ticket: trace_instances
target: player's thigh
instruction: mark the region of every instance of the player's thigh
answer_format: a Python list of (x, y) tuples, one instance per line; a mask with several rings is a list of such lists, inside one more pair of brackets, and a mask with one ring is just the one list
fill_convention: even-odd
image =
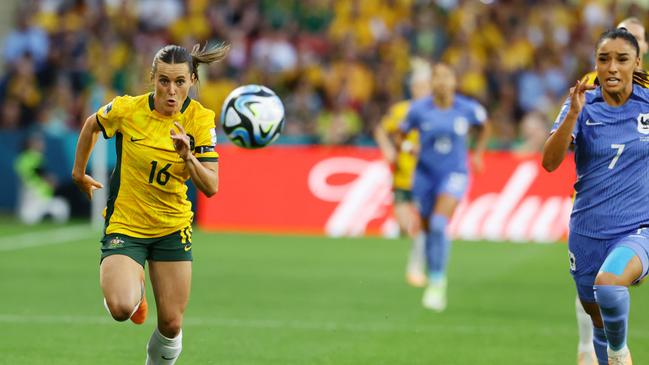
[(468, 177), (466, 173), (460, 172), (453, 172), (446, 175), (441, 179), (434, 208), (434, 214), (438, 215), (442, 215), (450, 219), (452, 216), (456, 208), (466, 191), (468, 184)]
[(412, 218), (409, 214), (407, 204), (402, 203), (398, 203), (393, 206), (394, 215), (400, 227), (403, 231), (407, 230)]
[(181, 230), (156, 240), (149, 248), (148, 256), (150, 277), (158, 309), (158, 323), (170, 323), (179, 320), (182, 316), (189, 297), (191, 278), (192, 247), (191, 226), (188, 226)]
[(413, 202), (415, 210), (419, 214), (420, 224), (422, 229), (427, 230), (428, 228), (428, 220), (433, 210), (436, 200), (435, 190), (434, 187), (418, 187), (417, 189), (413, 189)]
[(412, 198), (410, 193), (407, 199), (404, 194), (409, 192), (404, 191), (400, 191), (399, 195), (397, 194), (398, 190), (395, 190), (395, 197), (393, 207), (394, 213), (397, 220), (404, 230), (406, 229), (412, 220), (416, 218), (416, 211), (413, 207)]
[(143, 266), (132, 258), (122, 254), (114, 254), (104, 258), (100, 265), (100, 283), (104, 296), (109, 304), (117, 302), (130, 305), (131, 304), (135, 305), (141, 298), (141, 284), (144, 270)]
[(449, 219), (453, 216), (454, 211), (459, 203), (459, 200), (455, 196), (446, 194), (442, 194), (437, 196), (436, 203), (433, 211), (435, 215), (442, 215)]
[(638, 283), (647, 276), (649, 269), (649, 229), (642, 229), (635, 233), (627, 236), (610, 246), (605, 259), (596, 277), (596, 284), (601, 285), (620, 285), (627, 286)]
[(179, 323), (174, 323), (182, 320), (182, 314), (183, 314), (189, 299), (191, 289), (192, 261), (155, 261), (149, 260), (149, 274), (156, 302), (159, 323), (164, 324), (172, 323), (179, 326)]

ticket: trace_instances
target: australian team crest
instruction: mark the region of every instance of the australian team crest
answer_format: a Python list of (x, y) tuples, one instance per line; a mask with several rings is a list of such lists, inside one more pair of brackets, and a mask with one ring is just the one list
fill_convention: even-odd
[(124, 243), (124, 242), (121, 238), (117, 236), (118, 237), (113, 237), (109, 242), (109, 247), (112, 248), (116, 248), (123, 247)]
[(645, 135), (649, 134), (649, 113), (644, 113), (646, 114), (639, 114), (637, 118), (637, 128), (640, 133)]
[(112, 102), (111, 102), (105, 106), (104, 111), (104, 116), (107, 116), (110, 112), (112, 109)]

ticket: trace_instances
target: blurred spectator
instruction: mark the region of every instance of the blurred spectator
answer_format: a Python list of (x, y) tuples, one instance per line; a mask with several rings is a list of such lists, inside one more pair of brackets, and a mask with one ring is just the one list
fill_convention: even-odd
[(202, 104), (205, 107), (215, 111), (218, 119), (222, 105), (228, 94), (238, 86), (236, 82), (227, 77), (224, 71), (227, 65), (222, 63), (216, 63), (200, 70), (202, 71), (207, 70), (207, 77), (201, 78), (198, 90), (198, 98)]
[(214, 35), (227, 39), (228, 33), (232, 30), (237, 30), (242, 32), (247, 35), (253, 32), (258, 24), (260, 18), (258, 5), (256, 1), (238, 0), (224, 0), (222, 1), (213, 1), (208, 10), (208, 16)]
[(3, 55), (5, 63), (9, 65), (15, 65), (27, 56), (31, 58), (37, 67), (41, 67), (44, 63), (48, 54), (49, 44), (48, 34), (41, 28), (32, 24), (32, 17), (31, 10), (27, 6), (19, 7), (16, 16), (16, 27), (6, 37), (3, 42), (4, 44)]
[(287, 96), (284, 100), (286, 116), (286, 121), (285, 128), (283, 133), (287, 135), (314, 135), (318, 132), (314, 129), (316, 119), (322, 108), (323, 104), (322, 99), (314, 88), (312, 83), (305, 77), (299, 79), (292, 93)]
[[(460, 92), (481, 100), (494, 118), (495, 133), (490, 146), (508, 149), (517, 144), (515, 131), (522, 130), (523, 117), (532, 112), (555, 113), (568, 88), (565, 80), (574, 80), (593, 68), (592, 55), (594, 44), (601, 31), (627, 16), (634, 15), (647, 25), (649, 18), (643, 4), (639, 2), (587, 0), (582, 2), (555, 0), (542, 1), (385, 0), (379, 1), (344, 0), (31, 0), (18, 6), (15, 28), (4, 39), (5, 72), (0, 82), (1, 128), (25, 129), (37, 122), (51, 132), (79, 128), (80, 115), (107, 102), (116, 94), (140, 94), (149, 88), (150, 80), (144, 77), (154, 51), (169, 42), (187, 45), (196, 42), (229, 42), (232, 50), (223, 66), (207, 70), (197, 96), (218, 113), (227, 91), (246, 83), (261, 83), (275, 90), (285, 101), (288, 121), (285, 133), (304, 141), (320, 140), (327, 143), (361, 143), (390, 104), (407, 97), (405, 84), (410, 56), (422, 56), (433, 62), (444, 61), (456, 68)], [(334, 114), (354, 127), (340, 133), (345, 138), (333, 138), (333, 131), (323, 132)], [(332, 109), (322, 109), (324, 104), (337, 106)]]
[(43, 98), (43, 92), (39, 87), (36, 76), (34, 63), (32, 57), (28, 54), (23, 54), (20, 59), (10, 67), (11, 72), (7, 76), (0, 86), (0, 90), (5, 99), (11, 99), (17, 101), (20, 107), (19, 118), (19, 124), (24, 127), (31, 125), (34, 119), (35, 112)]
[(332, 0), (304, 0), (302, 1), (295, 1), (293, 8), (293, 15), (299, 29), (307, 33), (318, 36), (326, 31), (333, 16), (332, 5)]
[(210, 26), (209, 19), (205, 16), (208, 3), (207, 0), (190, 0), (186, 2), (183, 16), (174, 21), (169, 28), (169, 31), (172, 42), (177, 44), (190, 46), (194, 44), (198, 41), (208, 39), (211, 31)]
[(541, 152), (549, 134), (550, 128), (549, 130), (550, 123), (546, 116), (539, 112), (532, 112), (527, 114), (526, 114), (520, 124), (519, 139), (513, 147), (514, 151), (522, 155), (532, 154)]
[(136, 2), (137, 4), (137, 13), (143, 29), (151, 31), (165, 30), (179, 18), (180, 18), (183, 12), (183, 3), (179, 0), (140, 0)]
[(318, 117), (317, 122), (317, 129), (320, 143), (330, 145), (336, 145), (349, 144), (353, 143), (358, 134), (362, 128), (360, 117), (356, 111), (348, 106), (340, 102), (334, 102), (333, 108), (324, 110)]
[(325, 73), (324, 86), (329, 99), (337, 99), (336, 103), (359, 109), (363, 103), (367, 102), (373, 92), (374, 76), (366, 64), (363, 63), (360, 59), (352, 39), (348, 38), (346, 43), (341, 46), (342, 57), (332, 62), (329, 68)]
[(294, 45), (289, 40), (289, 35), (276, 26), (270, 26), (263, 31), (260, 36), (252, 45), (251, 53), (252, 59), (256, 67), (260, 68), (263, 72), (270, 73), (286, 73), (294, 70), (297, 63), (297, 53)]
[(64, 199), (54, 195), (56, 184), (55, 180), (47, 173), (46, 168), (47, 164), (43, 153), (44, 149), (44, 143), (42, 137), (37, 134), (33, 134), (26, 140), (24, 149), (20, 154), (15, 162), (15, 169), (21, 181), (21, 186), (18, 198), (18, 215), (21, 221), (26, 224), (36, 224), (43, 220), (46, 216), (51, 216), (57, 223), (63, 223), (68, 220), (70, 213), (70, 208), (68, 202)]
[(18, 129), (20, 126), (20, 103), (16, 99), (12, 98), (6, 98), (3, 102), (0, 117), (0, 126), (4, 129)]

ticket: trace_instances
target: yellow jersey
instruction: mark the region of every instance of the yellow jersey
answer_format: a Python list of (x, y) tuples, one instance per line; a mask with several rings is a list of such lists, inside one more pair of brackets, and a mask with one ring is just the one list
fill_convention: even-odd
[(190, 138), (190, 146), (199, 161), (217, 162), (219, 157), (214, 148), (216, 141), (214, 112), (205, 108), (198, 102), (189, 98), (185, 100), (179, 113), (172, 116), (165, 116), (155, 111), (153, 93), (137, 96), (118, 96), (97, 111), (96, 118), (105, 138), (116, 137), (117, 162), (111, 177), (108, 203), (104, 211), (105, 221), (105, 234), (119, 233), (138, 238), (150, 238), (161, 237), (186, 228), (191, 224), (193, 217), (185, 183), (191, 176), (184, 162), (175, 150), (170, 135), (175, 120), (183, 127)]
[[(417, 161), (417, 157), (410, 152), (400, 151), (396, 161), (393, 173), (393, 188), (407, 190), (411, 189), (414, 173)], [(388, 112), (381, 121), (381, 127), (389, 134), (398, 133), (400, 125), (405, 118), (411, 103), (408, 99), (397, 103), (390, 107)], [(419, 138), (417, 130), (413, 130), (407, 134), (405, 140), (416, 146), (419, 142)]]
[[(634, 73), (634, 82), (644, 88), (649, 88), (649, 78), (647, 78), (647, 74), (645, 70), (640, 73)], [(584, 79), (587, 83), (587, 85), (599, 85), (599, 81), (597, 79), (597, 75), (596, 71), (591, 71), (582, 78), (582, 82)], [(643, 75), (646, 77), (638, 77), (638, 75)]]

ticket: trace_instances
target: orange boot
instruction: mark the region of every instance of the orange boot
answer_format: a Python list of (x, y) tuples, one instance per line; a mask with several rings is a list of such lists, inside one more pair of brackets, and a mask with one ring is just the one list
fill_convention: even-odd
[(148, 305), (146, 300), (145, 283), (144, 272), (142, 278), (142, 294), (141, 301), (138, 307), (132, 315), (131, 314), (130, 320), (134, 323), (139, 325), (144, 323), (146, 319), (148, 311)]

